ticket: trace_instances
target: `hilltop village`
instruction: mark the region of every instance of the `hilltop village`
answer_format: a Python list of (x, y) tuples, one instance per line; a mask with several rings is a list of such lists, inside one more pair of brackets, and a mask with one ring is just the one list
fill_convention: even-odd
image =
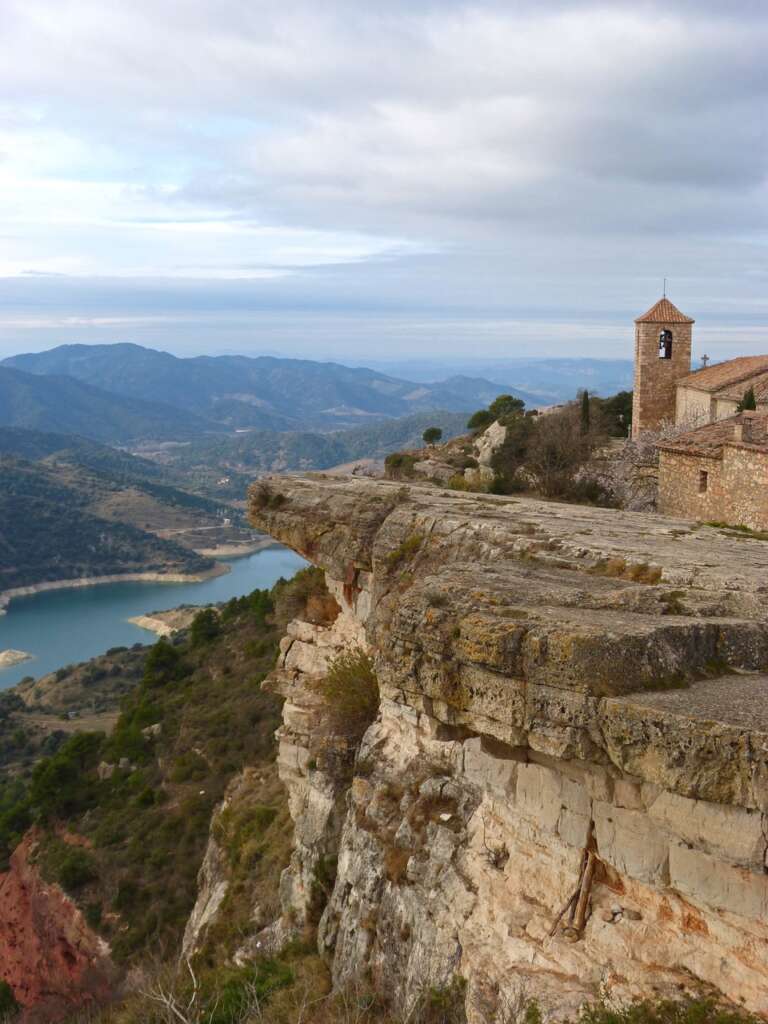
[(637, 438), (673, 423), (680, 429), (675, 435), (659, 441), (658, 511), (700, 521), (717, 521), (758, 530), (768, 529), (768, 355), (740, 357), (710, 366), (691, 372), (691, 358), (693, 319), (680, 312), (665, 296), (635, 321), (635, 374), (633, 398), (632, 437)]

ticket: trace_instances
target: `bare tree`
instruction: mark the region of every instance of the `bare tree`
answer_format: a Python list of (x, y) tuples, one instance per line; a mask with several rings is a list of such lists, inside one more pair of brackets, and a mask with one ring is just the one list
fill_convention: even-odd
[(688, 422), (677, 424), (665, 421), (657, 431), (645, 431), (636, 439), (628, 440), (620, 450), (606, 460), (604, 468), (598, 475), (599, 480), (621, 508), (632, 511), (654, 511), (656, 504), (658, 487), (659, 443), (670, 440), (693, 429), (695, 424)]

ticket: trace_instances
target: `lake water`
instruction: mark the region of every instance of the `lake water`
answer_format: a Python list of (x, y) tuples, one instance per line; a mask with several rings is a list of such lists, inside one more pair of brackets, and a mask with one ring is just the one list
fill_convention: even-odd
[(51, 591), (13, 599), (0, 619), (0, 650), (15, 649), (32, 654), (33, 659), (0, 671), (0, 690), (13, 685), (28, 675), (37, 677), (69, 664), (84, 661), (113, 647), (155, 642), (155, 635), (128, 622), (128, 618), (185, 604), (210, 604), (246, 594), (257, 588), (269, 588), (281, 577), (289, 578), (307, 563), (292, 551), (277, 546), (228, 562), (232, 572), (197, 583), (125, 582)]

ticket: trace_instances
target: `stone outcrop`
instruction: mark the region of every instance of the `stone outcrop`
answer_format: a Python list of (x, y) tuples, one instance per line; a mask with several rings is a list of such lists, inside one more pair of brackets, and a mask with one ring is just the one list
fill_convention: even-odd
[(8, 983), (23, 1010), (22, 1021), (29, 1023), (62, 1018), (78, 1009), (105, 1003), (114, 994), (119, 978), (110, 958), (109, 946), (89, 928), (80, 911), (58, 886), (44, 883), (34, 862), (36, 842), (34, 833), (30, 833), (12, 854), (9, 870), (0, 874), (0, 979)]
[(0, 669), (8, 668), (32, 659), (32, 655), (26, 652), (12, 649), (0, 651)]
[[(364, 970), (385, 995), (407, 1007), (426, 986), (447, 984), (457, 974), (467, 979), (467, 1010), (473, 1024), (502, 1019), (506, 1008), (535, 996), (547, 1012), (564, 1015), (601, 992), (627, 999), (707, 987), (768, 1016), (768, 543), (656, 516), (320, 475), (271, 481), (272, 499), (253, 501), (253, 523), (320, 566), (342, 611), (331, 626), (293, 622), (270, 684), (286, 696), (279, 757), (297, 833), (293, 861), (283, 879), (281, 919), (267, 933), (275, 943), (314, 923), (337, 983)], [(316, 738), (329, 735), (313, 684), (337, 653), (353, 646), (374, 656), (380, 691), (379, 714), (356, 748), (323, 760)]]

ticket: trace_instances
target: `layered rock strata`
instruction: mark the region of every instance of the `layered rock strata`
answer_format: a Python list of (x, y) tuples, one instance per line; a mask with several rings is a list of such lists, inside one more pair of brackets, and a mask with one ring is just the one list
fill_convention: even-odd
[[(253, 502), (253, 523), (321, 567), (342, 611), (329, 627), (293, 622), (272, 681), (286, 696), (279, 757), (297, 833), (293, 860), (282, 881), (283, 916), (268, 934), (276, 942), (314, 923), (337, 982), (365, 971), (385, 995), (408, 1007), (424, 988), (465, 978), (469, 1019), (476, 1023), (507, 1019), (530, 997), (560, 1016), (602, 993), (626, 999), (707, 987), (768, 1016), (768, 790), (768, 543), (661, 517), (319, 475), (310, 479), (275, 479)], [(315, 684), (337, 652), (353, 647), (370, 650), (375, 660), (381, 698), (378, 716), (354, 751), (330, 736)]]

